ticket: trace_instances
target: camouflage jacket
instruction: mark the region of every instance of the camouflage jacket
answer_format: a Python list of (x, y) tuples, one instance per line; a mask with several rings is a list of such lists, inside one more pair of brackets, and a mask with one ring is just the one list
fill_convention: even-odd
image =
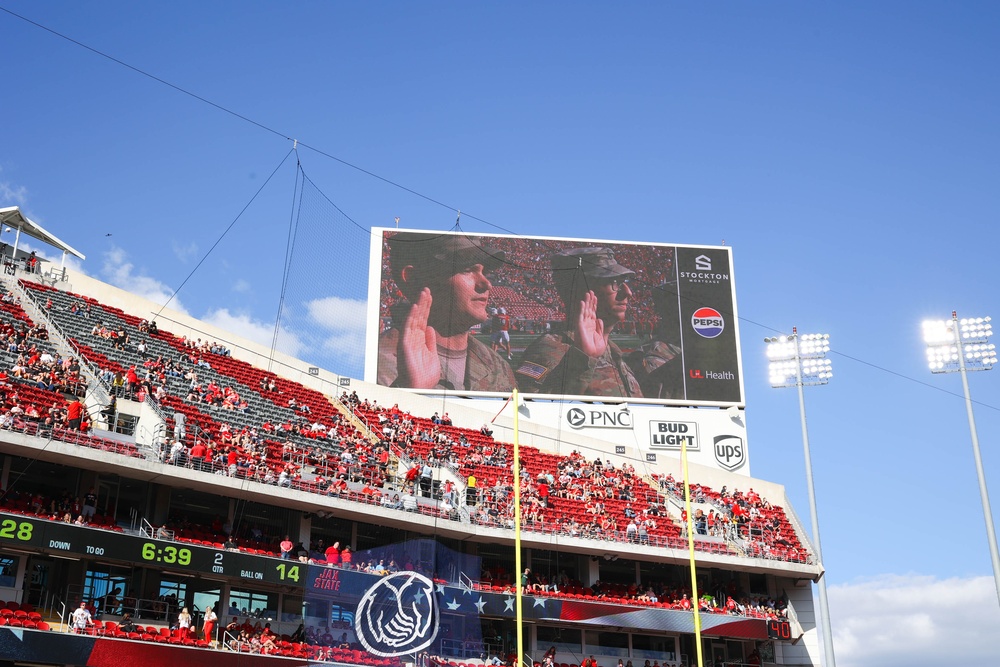
[(684, 381), (680, 355), (681, 350), (677, 345), (661, 341), (652, 341), (636, 350), (627, 356), (626, 361), (635, 372), (639, 381), (644, 397), (666, 399), (684, 397)]
[(591, 358), (575, 345), (575, 335), (571, 331), (558, 334), (546, 334), (535, 340), (526, 350), (516, 371), (516, 375), (520, 389), (525, 392), (614, 397), (643, 397), (639, 383), (623, 358), (621, 349), (609, 339), (607, 351), (599, 357)]
[[(510, 365), (488, 346), (482, 343), (470, 334), (468, 338), (468, 346), (463, 387), (446, 386), (443, 380), (434, 388), (439, 389), (489, 392), (509, 392), (515, 387), (515, 379)], [(397, 352), (399, 336), (398, 329), (392, 328), (379, 335), (377, 383), (384, 386), (395, 386), (398, 375), (397, 366)]]

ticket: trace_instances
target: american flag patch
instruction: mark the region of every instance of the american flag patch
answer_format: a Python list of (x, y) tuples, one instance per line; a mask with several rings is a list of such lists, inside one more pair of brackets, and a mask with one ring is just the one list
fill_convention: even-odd
[(539, 381), (548, 373), (550, 369), (536, 363), (530, 362), (523, 362), (516, 372), (531, 378), (537, 381)]

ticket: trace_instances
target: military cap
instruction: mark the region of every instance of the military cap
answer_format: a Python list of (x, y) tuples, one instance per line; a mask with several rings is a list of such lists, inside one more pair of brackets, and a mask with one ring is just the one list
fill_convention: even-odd
[(556, 254), (551, 257), (551, 266), (554, 272), (577, 269), (582, 270), (586, 277), (601, 279), (611, 279), (636, 275), (633, 271), (619, 264), (614, 258), (614, 252), (607, 248), (593, 247), (567, 249)]
[(482, 264), (487, 271), (494, 269), (502, 264), (505, 256), (504, 251), (484, 245), (479, 238), (453, 234), (432, 234), (417, 232), (399, 232), (391, 236), (388, 240), (393, 270), (398, 271), (408, 265), (427, 267), (434, 266), (438, 268), (460, 270), (474, 264)]

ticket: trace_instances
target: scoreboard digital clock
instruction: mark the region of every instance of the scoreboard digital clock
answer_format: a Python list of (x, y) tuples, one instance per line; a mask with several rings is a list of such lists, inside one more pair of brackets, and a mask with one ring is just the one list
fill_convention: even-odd
[(83, 557), (155, 565), (167, 570), (181, 571), (301, 587), (305, 585), (306, 567), (297, 562), (216, 549), (199, 545), (148, 538), (31, 517), (0, 514), (0, 546), (34, 547), (53, 553), (67, 553)]
[(790, 623), (788, 621), (778, 620), (768, 620), (767, 623), (768, 639), (785, 640), (792, 640)]

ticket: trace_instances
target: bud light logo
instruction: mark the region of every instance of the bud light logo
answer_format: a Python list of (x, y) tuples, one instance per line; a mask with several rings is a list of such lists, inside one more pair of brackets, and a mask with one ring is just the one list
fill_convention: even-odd
[(701, 307), (692, 316), (692, 326), (699, 335), (705, 338), (714, 338), (719, 336), (723, 332), (725, 324), (722, 316), (717, 310), (707, 307)]

